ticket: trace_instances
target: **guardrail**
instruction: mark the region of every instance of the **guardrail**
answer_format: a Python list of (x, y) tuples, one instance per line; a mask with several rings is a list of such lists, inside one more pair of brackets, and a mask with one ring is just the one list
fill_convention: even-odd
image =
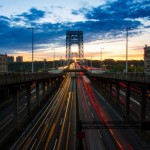
[(90, 76), (101, 77), (107, 78), (118, 79), (126, 80), (137, 81), (146, 82), (150, 82), (150, 74), (144, 73), (119, 73), (121, 72), (117, 73), (111, 73), (107, 72), (106, 74), (106, 72), (101, 74), (95, 73), (90, 73)]
[(0, 85), (11, 84), (25, 82), (33, 81), (37, 80), (46, 79), (52, 77), (56, 77), (62, 75), (60, 74), (53, 74), (46, 72), (37, 72), (39, 73), (35, 72), (37, 73), (0, 73)]

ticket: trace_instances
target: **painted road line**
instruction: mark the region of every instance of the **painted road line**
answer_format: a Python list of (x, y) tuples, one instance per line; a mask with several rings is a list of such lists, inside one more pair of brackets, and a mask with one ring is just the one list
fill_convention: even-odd
[(60, 127), (62, 125), (63, 119), (63, 117), (60, 122)]
[(58, 138), (56, 138), (53, 149), (54, 150), (56, 149), (57, 139)]
[(99, 136), (102, 140), (102, 136), (99, 129), (98, 131)]
[(92, 112), (91, 111), (92, 117), (94, 120), (94, 116)]

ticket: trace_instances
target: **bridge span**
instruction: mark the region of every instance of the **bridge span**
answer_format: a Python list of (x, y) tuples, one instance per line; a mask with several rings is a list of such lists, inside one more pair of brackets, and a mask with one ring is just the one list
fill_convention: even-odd
[[(25, 123), (30, 121), (30, 125), (25, 128), (25, 131), (19, 139), (12, 145), (12, 149), (20, 148), (24, 146), (30, 148), (37, 148), (54, 149), (55, 147), (65, 149), (73, 147), (79, 149), (83, 149), (82, 145), (80, 148), (75, 144), (81, 145), (84, 137), (84, 141), (89, 140), (90, 144), (85, 145), (92, 149), (96, 146), (99, 149), (104, 149), (104, 146), (109, 149), (117, 149), (118, 147), (116, 140), (120, 142), (124, 148), (126, 145), (126, 141), (130, 141), (136, 148), (139, 147), (146, 148), (139, 142), (136, 146), (137, 138), (130, 132), (129, 128), (141, 128), (141, 123), (150, 120), (150, 114), (147, 110), (150, 108), (149, 93), (150, 86), (149, 81), (149, 75), (141, 74), (101, 73), (96, 73), (93, 71), (82, 69), (78, 66), (73, 65), (72, 69), (67, 69), (60, 71), (57, 73), (52, 72), (34, 73), (16, 73), (0, 74), (0, 90), (4, 97), (6, 102), (4, 105), (0, 105), (0, 111), (3, 112), (1, 118), (0, 144), (5, 141), (5, 136), (13, 131), (17, 131), (23, 128)], [(78, 74), (78, 76), (72, 76), (77, 72), (83, 72)], [(122, 137), (116, 135), (116, 130)], [(131, 138), (125, 134), (126, 130)], [(108, 143), (104, 145), (102, 139)], [(119, 130), (125, 127), (125, 131)], [(124, 118), (127, 122), (122, 122)], [(92, 131), (88, 131), (88, 129), (93, 129)]]
[(63, 73), (57, 73), (41, 72), (37, 72), (33, 73), (1, 73), (0, 76), (0, 86), (8, 85), (13, 84), (20, 84), (30, 82), (41, 80), (44, 80), (56, 77), (60, 77), (63, 76)]

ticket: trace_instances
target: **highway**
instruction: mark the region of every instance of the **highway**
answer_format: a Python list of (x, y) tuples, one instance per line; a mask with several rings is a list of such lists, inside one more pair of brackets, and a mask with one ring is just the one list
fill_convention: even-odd
[[(78, 79), (78, 91), (79, 95), (80, 113), (81, 118), (79, 118), (83, 121), (124, 121), (121, 117), (108, 103), (92, 85), (92, 84), (89, 79), (85, 76), (81, 74), (79, 78)], [(103, 149), (120, 149), (122, 150), (127, 149), (131, 150), (134, 149), (139, 150), (148, 149), (148, 148), (142, 140), (136, 135), (132, 129), (122, 129), (124, 130), (118, 129), (102, 129), (88, 130), (88, 132), (85, 128), (85, 137), (83, 141), (83, 146), (84, 144), (85, 149), (96, 149), (94, 150)]]
[[(131, 86), (130, 89), (130, 112), (131, 110), (130, 114), (130, 118), (131, 118), (136, 121), (140, 121), (140, 115), (141, 115), (139, 110), (141, 109), (141, 100), (142, 102), (141, 94), (140, 90), (136, 87), (136, 88)], [(118, 105), (119, 103), (119, 106), (124, 114), (125, 114), (126, 98), (126, 87), (124, 83), (120, 82), (119, 98)], [(146, 120), (149, 121), (150, 119), (150, 112), (148, 111), (150, 106), (149, 104), (149, 100), (147, 97), (147, 105)], [(116, 89), (115, 85), (112, 85), (112, 99), (114, 102), (115, 103), (116, 99), (115, 101), (116, 93)], [(107, 90), (109, 93), (109, 90), (107, 86)]]
[[(79, 138), (77, 131), (78, 126), (76, 126), (78, 120), (85, 121), (95, 121), (103, 122), (110, 121), (123, 121), (123, 119), (108, 102), (107, 102), (93, 85), (89, 78), (81, 72), (76, 73), (72, 72), (66, 74), (66, 75), (58, 90), (47, 100), (45, 104), (23, 131), (18, 138), (13, 141), (11, 145), (8, 146), (9, 149), (14, 150), (26, 150), (30, 149), (41, 150), (41, 149), (48, 150), (74, 150), (78, 149), (78, 144), (80, 140), (83, 150), (148, 150), (149, 148), (141, 138), (131, 129), (81, 129), (84, 134), (83, 138)], [(32, 105), (36, 104), (33, 99), (36, 99), (35, 88), (34, 84), (31, 92), (32, 96)], [(80, 69), (80, 65), (77, 63), (72, 63), (69, 68), (72, 69)], [(123, 88), (120, 92), (122, 98), (124, 95), (124, 91)], [(79, 111), (79, 115), (77, 118), (77, 111)], [(115, 87), (112, 92), (115, 94)], [(136, 100), (132, 99), (133, 103)]]
[(57, 92), (54, 97), (47, 102), (44, 107), (24, 131), (23, 133), (13, 145), (11, 148), (12, 150), (23, 149), (54, 149), (70, 149), (74, 147), (75, 150), (76, 148), (76, 110), (75, 99), (76, 95), (75, 88), (76, 84), (75, 79), (71, 79), (70, 75), (68, 75), (65, 79)]
[[(85, 78), (84, 81), (79, 81), (81, 86), (82, 86), (82, 93), (85, 93), (85, 98), (82, 98), (82, 106), (81, 110), (83, 110), (82, 115), (84, 111), (84, 113), (86, 117), (85, 119), (86, 121), (90, 120), (91, 122), (91, 118), (92, 116), (92, 120), (97, 121), (123, 121), (123, 120), (120, 115), (116, 112), (98, 92), (95, 88), (92, 87), (88, 79)], [(98, 139), (102, 142), (106, 149), (130, 149), (134, 149), (138, 150), (149, 149), (144, 144), (131, 129), (122, 129), (124, 130), (118, 129), (111, 129), (107, 130), (103, 129), (101, 130), (97, 130), (97, 137), (98, 138), (93, 138), (93, 135), (95, 131), (92, 130), (91, 133), (92, 133), (89, 137), (85, 138), (87, 144), (84, 145), (90, 146), (89, 144), (91, 141), (91, 147), (88, 149), (99, 149), (98, 143), (97, 145), (96, 142)], [(86, 134), (91, 131), (85, 131)], [(98, 147), (94, 148), (95, 145), (98, 146)], [(102, 135), (98, 136), (100, 133)], [(86, 112), (88, 111), (89, 113)], [(89, 139), (90, 137), (90, 141)]]
[[(12, 132), (13, 128), (14, 128), (14, 124), (13, 120), (14, 116), (13, 111), (13, 105), (11, 97), (10, 99), (11, 103), (5, 106), (5, 107), (0, 110), (0, 115), (1, 113), (0, 120), (0, 130), (1, 134), (0, 135), (0, 141), (2, 141), (5, 136), (7, 136), (8, 133)], [(27, 102), (26, 97), (27, 99), (26, 92), (23, 88), (23, 90), (19, 92), (18, 110), (18, 118), (20, 122), (25, 120), (27, 117)], [(37, 107), (36, 94), (35, 84), (33, 83), (31, 87), (31, 110), (32, 110)], [(42, 99), (43, 93), (42, 89), (42, 85), (39, 85), (39, 99)]]

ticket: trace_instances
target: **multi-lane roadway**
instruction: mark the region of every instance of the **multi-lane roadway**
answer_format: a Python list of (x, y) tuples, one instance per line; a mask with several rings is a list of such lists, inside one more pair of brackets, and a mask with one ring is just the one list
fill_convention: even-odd
[[(78, 79), (78, 89), (80, 109), (80, 116), (82, 121), (98, 121), (102, 122), (109, 121), (124, 121), (121, 117), (109, 104), (100, 94), (92, 85), (91, 81), (85, 76), (81, 74), (79, 78)], [(83, 130), (85, 133), (85, 137), (83, 141), (83, 146), (84, 144), (85, 149), (96, 149), (94, 150), (103, 149), (119, 149), (123, 150), (125, 149), (130, 150), (134, 149), (139, 150), (148, 149), (148, 148), (142, 140), (135, 134), (133, 130), (129, 129), (94, 129), (86, 130), (87, 129)]]
[[(12, 150), (20, 150), (34, 149), (38, 150), (42, 149), (47, 150), (74, 150), (79, 148), (78, 143), (82, 144), (82, 149), (93, 150), (130, 150), (148, 150), (149, 148), (132, 129), (81, 129), (84, 134), (83, 138), (79, 138), (77, 122), (80, 120), (83, 122), (94, 121), (102, 122), (111, 121), (123, 121), (123, 119), (111, 106), (92, 85), (92, 84), (88, 77), (83, 74), (84, 73), (79, 72), (77, 73), (71, 72), (66, 75), (64, 80), (61, 84), (57, 92), (51, 97), (47, 101), (43, 107), (37, 115), (33, 119), (23, 132), (9, 147)], [(80, 69), (80, 65), (74, 63), (70, 65), (70, 69)], [(32, 92), (35, 93), (34, 89)], [(77, 110), (79, 113), (78, 115)]]

